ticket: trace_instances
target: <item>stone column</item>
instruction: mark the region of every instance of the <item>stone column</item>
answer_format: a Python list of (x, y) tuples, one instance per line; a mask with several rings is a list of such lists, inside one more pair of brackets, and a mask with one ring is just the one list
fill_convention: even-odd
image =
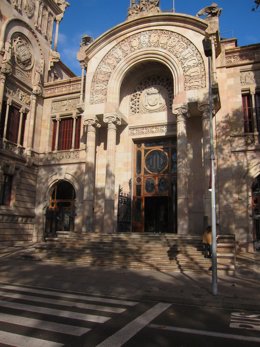
[(188, 204), (188, 170), (187, 147), (187, 137), (186, 122), (188, 115), (188, 107), (185, 105), (175, 106), (175, 108), (173, 111), (177, 118), (177, 214), (178, 234), (183, 235), (187, 235), (189, 231)]
[(256, 108), (256, 101), (255, 96), (256, 92), (255, 87), (254, 88), (250, 88), (250, 92), (252, 103), (252, 109), (253, 123), (254, 135), (254, 139), (255, 143), (257, 143), (257, 139), (259, 135), (258, 128), (258, 124)]
[(8, 98), (7, 103), (5, 118), (4, 129), (3, 133), (3, 137), (4, 141), (7, 141), (6, 137), (7, 135), (7, 129), (8, 121), (9, 113), (10, 105), (12, 104), (12, 100), (10, 98), (9, 100)]
[(94, 232), (94, 207), (95, 185), (95, 177), (96, 155), (96, 128), (100, 128), (100, 124), (93, 118), (83, 120), (84, 124), (87, 128), (86, 156), (85, 172), (84, 183), (83, 211), (83, 224), (82, 228), (83, 232)]
[(83, 64), (81, 64), (81, 83), (80, 98), (80, 104), (83, 104), (84, 100), (84, 90), (85, 74), (85, 65)]
[(115, 165), (116, 143), (116, 129), (117, 125), (121, 125), (121, 119), (116, 113), (112, 114), (104, 114), (104, 122), (108, 124), (107, 139), (107, 157), (106, 170), (105, 193), (104, 220), (103, 223), (103, 233), (110, 233), (114, 231), (114, 216), (115, 194)]
[(31, 95), (30, 115), (30, 117), (27, 135), (28, 137), (27, 144), (28, 148), (27, 150), (29, 155), (30, 155), (33, 149), (34, 143), (34, 137), (35, 119), (36, 115), (37, 99), (37, 95), (33, 93)]
[(57, 115), (56, 118), (56, 123), (57, 121), (56, 127), (55, 142), (54, 151), (57, 151), (58, 149), (58, 144), (59, 134), (60, 120), (61, 120), (59, 115)]
[(6, 78), (6, 74), (1, 73), (0, 76), (0, 121), (1, 119), (2, 109), (3, 101), (4, 91)]
[(63, 14), (59, 14), (61, 15), (56, 16), (56, 25), (55, 34), (54, 43), (53, 50), (56, 51), (57, 51), (58, 40), (59, 28), (60, 23), (63, 17)]
[(77, 114), (74, 112), (72, 116), (73, 120), (73, 124), (72, 137), (72, 148), (70, 149), (74, 150), (75, 148), (75, 134), (76, 126)]
[(21, 141), (22, 131), (22, 127), (23, 119), (25, 111), (23, 107), (22, 107), (19, 112), (20, 116), (19, 117), (19, 123), (18, 134), (17, 145), (20, 146), (21, 146)]
[(211, 224), (211, 195), (209, 190), (211, 182), (211, 176), (210, 171), (211, 173), (210, 150), (210, 121), (209, 108), (209, 104), (205, 103), (199, 105), (199, 109), (202, 113), (202, 119), (203, 141), (203, 161), (205, 177), (204, 180), (204, 225), (205, 227), (210, 224)]

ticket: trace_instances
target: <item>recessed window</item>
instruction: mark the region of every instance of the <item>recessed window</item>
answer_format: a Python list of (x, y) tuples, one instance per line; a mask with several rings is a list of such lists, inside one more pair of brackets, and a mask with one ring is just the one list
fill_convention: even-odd
[(13, 105), (9, 105), (8, 107), (6, 102), (3, 103), (1, 122), (0, 123), (0, 136), (6, 140), (15, 144), (23, 146), (24, 142), (24, 138), (26, 122), (27, 115), (25, 112), (21, 112), (21, 110), (17, 107)]
[(257, 92), (254, 94), (247, 93), (242, 95), (242, 102), (244, 121), (244, 132), (247, 133), (260, 132), (260, 92)]
[(242, 97), (243, 112), (244, 118), (244, 132), (246, 133), (250, 133), (254, 132), (253, 112), (252, 103), (252, 99), (250, 94), (243, 94)]
[(79, 149), (80, 145), (80, 139), (81, 121), (81, 117), (74, 118), (72, 117), (65, 117), (67, 118), (62, 118), (58, 121), (53, 119), (52, 145), (52, 150), (62, 150)]
[(2, 180), (0, 184), (0, 205), (9, 206), (10, 206), (11, 201), (12, 183), (13, 178), (11, 175), (3, 174)]

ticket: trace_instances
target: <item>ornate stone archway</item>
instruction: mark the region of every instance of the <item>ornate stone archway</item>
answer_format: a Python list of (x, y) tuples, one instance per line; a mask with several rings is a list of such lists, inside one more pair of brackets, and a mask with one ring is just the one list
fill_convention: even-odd
[(159, 49), (161, 52), (168, 55), (170, 61), (171, 57), (175, 60), (177, 60), (183, 72), (184, 80), (184, 90), (193, 90), (205, 88), (206, 84), (206, 73), (203, 59), (198, 49), (192, 42), (182, 35), (168, 30), (157, 29), (153, 30), (148, 30), (140, 32), (128, 37), (117, 44), (106, 54), (99, 64), (95, 72), (91, 85), (90, 104), (97, 104), (107, 102), (108, 85), (113, 72), (121, 62), (131, 54), (145, 50), (149, 50), (152, 52)]

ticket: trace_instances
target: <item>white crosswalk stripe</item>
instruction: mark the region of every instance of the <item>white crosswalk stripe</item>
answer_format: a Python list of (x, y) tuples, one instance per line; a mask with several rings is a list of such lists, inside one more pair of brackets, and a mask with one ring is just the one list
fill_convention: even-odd
[(230, 328), (232, 328), (250, 330), (260, 331), (260, 314), (256, 313), (251, 313), (237, 312), (233, 312), (231, 315), (230, 324)]
[(137, 305), (137, 302), (115, 299), (97, 297), (74, 293), (68, 293), (60, 291), (12, 285), (0, 284), (0, 345), (5, 344), (20, 347), (57, 347), (64, 346), (65, 336), (69, 336), (77, 338), (91, 331), (93, 327), (93, 323), (98, 325), (103, 324), (108, 321), (113, 317), (124, 312), (131, 307)]
[(14, 293), (7, 293), (0, 290), (0, 296), (4, 297), (8, 297), (16, 299), (29, 300), (34, 302), (38, 302), (50, 304), (60, 305), (69, 307), (73, 307), (85, 309), (95, 310), (103, 312), (120, 313), (124, 312), (126, 309), (124, 308), (112, 307), (96, 305), (90, 304), (78, 303), (57, 299), (52, 299), (27, 295), (23, 295)]

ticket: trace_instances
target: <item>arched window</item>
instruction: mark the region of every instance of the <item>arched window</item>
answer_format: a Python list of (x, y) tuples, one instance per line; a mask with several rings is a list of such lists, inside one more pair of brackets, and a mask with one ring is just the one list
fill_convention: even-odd
[(57, 231), (74, 231), (75, 207), (75, 202), (76, 196), (74, 188), (70, 183), (64, 180), (60, 180), (62, 181), (58, 181), (52, 189), (50, 193), (49, 205), (46, 211), (46, 229), (45, 227), (46, 234), (56, 234)]

